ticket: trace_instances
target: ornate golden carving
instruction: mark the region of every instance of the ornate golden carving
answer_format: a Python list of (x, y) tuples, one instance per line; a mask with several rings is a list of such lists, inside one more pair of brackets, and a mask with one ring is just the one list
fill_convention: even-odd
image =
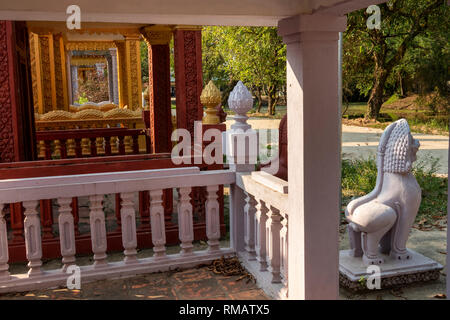
[(72, 56), (70, 64), (73, 65), (77, 66), (84, 65), (94, 65), (97, 63), (107, 63), (106, 58), (107, 57), (101, 56), (90, 56), (92, 57), (86, 56)]
[(168, 26), (158, 25), (153, 25), (155, 26), (141, 27), (140, 32), (147, 44), (148, 45), (154, 45), (167, 44), (171, 41), (172, 37), (173, 28)]
[(54, 121), (65, 120), (69, 120), (74, 118), (73, 114), (69, 112), (61, 110), (55, 110), (41, 115), (37, 121)]
[(203, 90), (201, 94), (200, 99), (201, 103), (206, 106), (206, 116), (201, 120), (205, 124), (220, 124), (220, 119), (218, 115), (217, 116), (217, 111), (216, 107), (221, 101), (221, 93), (219, 89), (215, 86), (212, 79), (208, 84)]
[(80, 51), (89, 50), (108, 50), (108, 49), (116, 47), (116, 45), (114, 41), (70, 41), (66, 43), (66, 50), (76, 50)]

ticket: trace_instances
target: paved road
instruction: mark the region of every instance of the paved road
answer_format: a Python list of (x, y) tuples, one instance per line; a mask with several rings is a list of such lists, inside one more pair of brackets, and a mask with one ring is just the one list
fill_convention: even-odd
[[(376, 149), (383, 130), (379, 129), (343, 125), (342, 144), (343, 158), (356, 158), (361, 157), (365, 158), (376, 155)], [(438, 168), (436, 173), (446, 175), (448, 174), (448, 157), (449, 137), (445, 136), (424, 134), (412, 134), (415, 138), (419, 139), (421, 146), (418, 153), (418, 162), (425, 161), (429, 163), (431, 158), (438, 159)], [(260, 142), (260, 148), (264, 151), (266, 146), (269, 144), (272, 146), (271, 151), (276, 151), (278, 143), (278, 128), (280, 120), (264, 119), (251, 118), (248, 122), (255, 129), (259, 129), (260, 134), (263, 138), (267, 137), (265, 141)], [(228, 128), (234, 122), (230, 118), (226, 123)]]

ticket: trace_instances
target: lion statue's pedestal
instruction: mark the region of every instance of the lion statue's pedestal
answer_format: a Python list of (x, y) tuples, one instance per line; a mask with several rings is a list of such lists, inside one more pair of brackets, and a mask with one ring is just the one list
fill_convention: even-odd
[(340, 252), (340, 281), (343, 286), (354, 290), (367, 289), (365, 282), (368, 277), (375, 284), (375, 277), (379, 279), (378, 285), (382, 289), (387, 287), (437, 279), (442, 265), (418, 253), (406, 248), (409, 233), (418, 212), (421, 201), (421, 189), (411, 171), (413, 163), (416, 159), (416, 154), (420, 146), (419, 141), (412, 137), (408, 123), (405, 119), (401, 119), (388, 126), (382, 134), (378, 148), (377, 157), (377, 165), (378, 171), (375, 189), (367, 195), (350, 202), (346, 209), (346, 219), (349, 223), (348, 232), (350, 243), (350, 250), (344, 250)]

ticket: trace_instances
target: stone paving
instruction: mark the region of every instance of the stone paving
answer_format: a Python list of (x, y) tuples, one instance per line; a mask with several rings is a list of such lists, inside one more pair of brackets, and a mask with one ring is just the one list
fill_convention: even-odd
[(0, 295), (0, 300), (10, 299), (15, 300), (19, 299), (66, 300), (101, 300), (105, 299), (120, 300), (202, 300), (265, 300), (269, 298), (252, 282), (247, 283), (245, 279), (238, 282), (239, 276), (227, 277), (215, 274), (206, 267), (201, 267), (177, 272), (169, 272), (149, 274), (123, 279), (98, 281), (81, 285), (81, 290), (71, 290), (63, 288)]

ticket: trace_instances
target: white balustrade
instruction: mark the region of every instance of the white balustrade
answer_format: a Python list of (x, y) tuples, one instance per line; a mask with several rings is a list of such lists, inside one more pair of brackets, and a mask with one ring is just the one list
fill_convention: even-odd
[(246, 198), (246, 203), (244, 212), (245, 216), (245, 221), (244, 219), (245, 227), (245, 234), (244, 238), (245, 240), (246, 250), (248, 253), (250, 261), (256, 260), (255, 241), (255, 218), (256, 208), (257, 202), (254, 196), (245, 192)]
[(277, 208), (270, 206), (270, 208), (267, 223), (266, 221), (266, 226), (269, 231), (267, 240), (268, 248), (268, 255), (270, 263), (270, 268), (272, 275), (272, 283), (281, 283), (280, 266), (280, 252), (281, 248), (280, 235), (280, 231), (282, 227), (281, 222), (280, 222), (282, 218)]
[(245, 251), (238, 253), (245, 267), (260, 281), (268, 288), (270, 288), (270, 295), (276, 298), (286, 299), (288, 292), (287, 284), (288, 242), (287, 191), (288, 193), (287, 182), (277, 178), (265, 172), (254, 172), (250, 173), (238, 173), (236, 179), (236, 183), (244, 192), (246, 199), (246, 204), (243, 211), (244, 216), (245, 232), (244, 236), (245, 244)]
[(103, 195), (93, 195), (89, 197), (90, 205), (90, 228), (91, 236), (92, 250), (94, 254), (94, 267), (104, 267), (107, 263), (107, 253), (106, 255), (107, 245), (106, 229), (105, 220), (105, 215), (102, 204), (103, 200)]
[(208, 239), (209, 251), (212, 252), (220, 250), (219, 248), (220, 230), (220, 225), (219, 204), (217, 198), (218, 185), (213, 185), (211, 186), (207, 186), (206, 190), (207, 192), (207, 198), (205, 206), (206, 216), (206, 227), (207, 235)]
[(155, 258), (164, 258), (166, 255), (166, 248), (165, 246), (166, 242), (165, 229), (164, 212), (164, 208), (162, 204), (163, 200), (162, 198), (163, 194), (163, 190), (150, 190), (150, 208), (151, 224), (152, 240), (154, 247), (153, 249)]
[(121, 193), (121, 221), (122, 241), (124, 249), (124, 261), (128, 264), (137, 262), (137, 251), (136, 249), (137, 245), (136, 222), (135, 212), (133, 200), (134, 198), (134, 193)]
[(193, 210), (192, 206), (190, 202), (190, 196), (191, 188), (179, 188), (179, 195), (180, 195), (177, 207), (178, 217), (179, 234), (179, 238), (181, 242), (180, 246), (182, 255), (187, 255), (192, 254), (193, 250), (193, 246), (192, 241), (194, 240), (193, 217)]
[(74, 219), (72, 215), (72, 207), (71, 209), (72, 198), (67, 197), (67, 198), (58, 198), (59, 210), (58, 222), (59, 228), (60, 242), (61, 256), (62, 254), (63, 271), (66, 271), (69, 265), (75, 264), (76, 258), (75, 260), (76, 249), (75, 242)]
[(40, 221), (37, 209), (38, 202), (36, 199), (31, 201), (24, 201), (23, 206), (25, 210), (24, 213), (24, 232), (25, 236), (26, 256), (28, 260), (28, 268), (29, 266), (28, 276), (31, 277), (41, 274), (42, 258), (41, 232)]
[(256, 244), (255, 242), (256, 250), (256, 256), (260, 266), (260, 271), (267, 271), (267, 262), (266, 258), (267, 252), (267, 243), (266, 239), (267, 233), (266, 227), (267, 215), (268, 209), (264, 201), (260, 199), (257, 199), (256, 211), (255, 216), (255, 226)]
[[(94, 261), (93, 265), (80, 267), (84, 282), (113, 277), (168, 270), (179, 267), (189, 267), (210, 262), (223, 256), (230, 256), (234, 254), (233, 248), (220, 248), (220, 221), (218, 195), (218, 185), (235, 184), (236, 173), (227, 170), (201, 171), (196, 167), (184, 168), (107, 173), (18, 179), (10, 180), (0, 180), (0, 209), (9, 203), (22, 202), (25, 209), (24, 214), (25, 243), (29, 269), (28, 276), (9, 274), (8, 253), (7, 224), (4, 211), (0, 210), (0, 292), (28, 290), (58, 285), (66, 285), (68, 266), (76, 264), (76, 242), (71, 204), (73, 197), (89, 197), (89, 215), (91, 242)], [(38, 213), (38, 204), (40, 199), (57, 199), (58, 207), (59, 238), (63, 269), (42, 271), (42, 251), (40, 219)], [(105, 214), (102, 203), (105, 194), (121, 194), (121, 229), (125, 257), (122, 262), (107, 263), (107, 244)], [(149, 191), (151, 228), (154, 256), (149, 258), (137, 258), (137, 240), (134, 195), (141, 191)], [(166, 251), (166, 236), (163, 201), (163, 189), (175, 188), (179, 189), (178, 216), (178, 228), (181, 250), (179, 254), (168, 255)], [(207, 250), (193, 252), (194, 229), (193, 210), (189, 197), (192, 187), (206, 186), (207, 198), (205, 205), (208, 242), (209, 246)]]

